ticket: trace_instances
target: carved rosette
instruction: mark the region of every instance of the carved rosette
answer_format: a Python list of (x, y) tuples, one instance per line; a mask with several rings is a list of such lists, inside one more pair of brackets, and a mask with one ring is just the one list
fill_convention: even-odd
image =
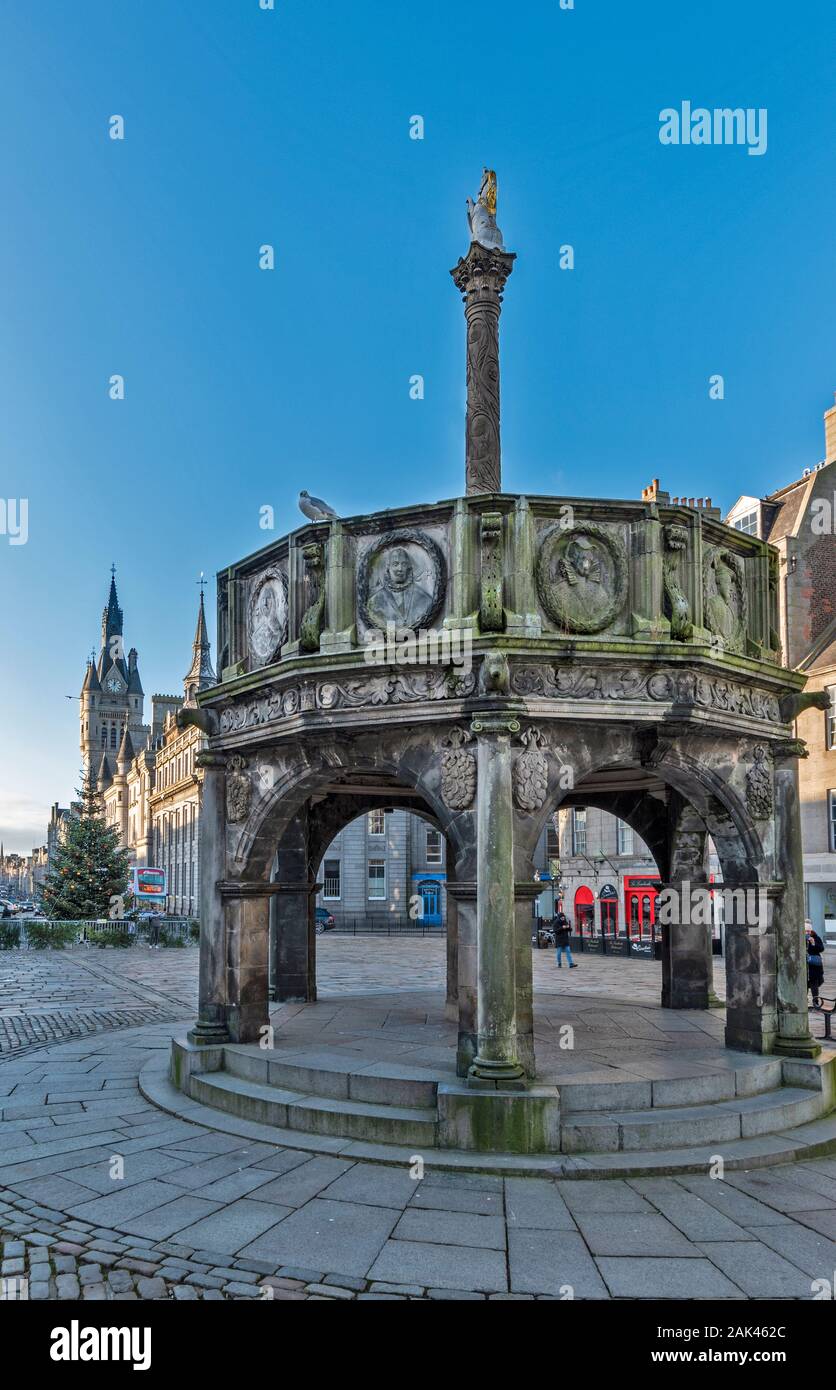
[(441, 792), (444, 802), (453, 811), (463, 811), (471, 806), (475, 795), (477, 775), (477, 766), (475, 757), (464, 746), (471, 741), (472, 735), (463, 729), (454, 728), (445, 741), (445, 748), (441, 758)]
[(627, 595), (627, 558), (623, 543), (615, 533), (590, 522), (583, 522), (571, 528), (556, 525), (544, 536), (537, 555), (535, 572), (539, 598), (544, 611), (561, 630), (581, 633), (596, 633), (609, 626), (622, 610)]
[(546, 746), (546, 738), (534, 726), (525, 729), (520, 737), (525, 749), (516, 759), (513, 769), (513, 791), (515, 803), (520, 810), (527, 812), (533, 812), (542, 808), (546, 798), (548, 787), (548, 758), (543, 750)]
[(252, 788), (250, 779), (245, 770), (247, 765), (244, 757), (235, 754), (227, 762), (226, 799), (227, 820), (233, 824), (245, 820), (249, 812), (252, 794)]
[(746, 803), (749, 813), (754, 820), (765, 820), (772, 816), (773, 808), (773, 796), (771, 775), (765, 747), (757, 746), (753, 751), (753, 763), (746, 776)]

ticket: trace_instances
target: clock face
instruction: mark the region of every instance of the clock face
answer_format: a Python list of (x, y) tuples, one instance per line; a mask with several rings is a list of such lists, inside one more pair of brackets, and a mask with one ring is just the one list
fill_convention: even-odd
[(121, 689), (121, 682), (115, 678), (111, 678), (107, 683), (108, 690), (114, 693), (118, 693)]

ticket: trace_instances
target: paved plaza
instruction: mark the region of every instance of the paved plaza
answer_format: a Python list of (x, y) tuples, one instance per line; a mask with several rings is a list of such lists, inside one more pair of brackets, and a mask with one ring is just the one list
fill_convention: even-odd
[[(141, 1096), (136, 1079), (147, 1060), (166, 1057), (171, 1037), (191, 1021), (196, 1001), (197, 951), (187, 950), (9, 952), (0, 957), (0, 1215), (4, 1279), (27, 1278), (29, 1298), (170, 1299), (640, 1298), (811, 1299), (813, 1280), (832, 1279), (836, 1261), (836, 1158), (728, 1174), (723, 1180), (694, 1176), (575, 1181), (434, 1172), (417, 1181), (407, 1170), (306, 1151), (295, 1144), (244, 1138), (172, 1117)], [(677, 1052), (694, 1027), (681, 1013), (666, 1037), (653, 1036), (660, 967), (651, 962), (581, 957), (581, 970), (557, 974), (551, 952), (535, 952), (535, 987), (543, 1020), (553, 1013), (623, 1032), (624, 1047), (638, 1066), (642, 1030), (646, 1048)], [(318, 942), (322, 1026), (353, 1008), (358, 994), (382, 1004), (394, 993), (408, 1009), (444, 987), (444, 946), (442, 941), (323, 937)]]

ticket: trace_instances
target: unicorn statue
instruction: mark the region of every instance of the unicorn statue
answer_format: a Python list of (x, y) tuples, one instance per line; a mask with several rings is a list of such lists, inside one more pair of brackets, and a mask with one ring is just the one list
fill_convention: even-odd
[(480, 191), (476, 203), (470, 197), (466, 200), (471, 242), (476, 243), (488, 249), (504, 250), (502, 234), (496, 225), (497, 181), (495, 170), (484, 169)]

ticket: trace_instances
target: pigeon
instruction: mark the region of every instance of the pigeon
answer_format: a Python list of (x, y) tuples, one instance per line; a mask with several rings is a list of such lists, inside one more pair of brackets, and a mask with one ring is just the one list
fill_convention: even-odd
[(320, 521), (337, 517), (337, 512), (323, 500), (315, 497), (311, 497), (307, 491), (302, 490), (299, 495), (298, 503), (300, 510), (309, 520)]

